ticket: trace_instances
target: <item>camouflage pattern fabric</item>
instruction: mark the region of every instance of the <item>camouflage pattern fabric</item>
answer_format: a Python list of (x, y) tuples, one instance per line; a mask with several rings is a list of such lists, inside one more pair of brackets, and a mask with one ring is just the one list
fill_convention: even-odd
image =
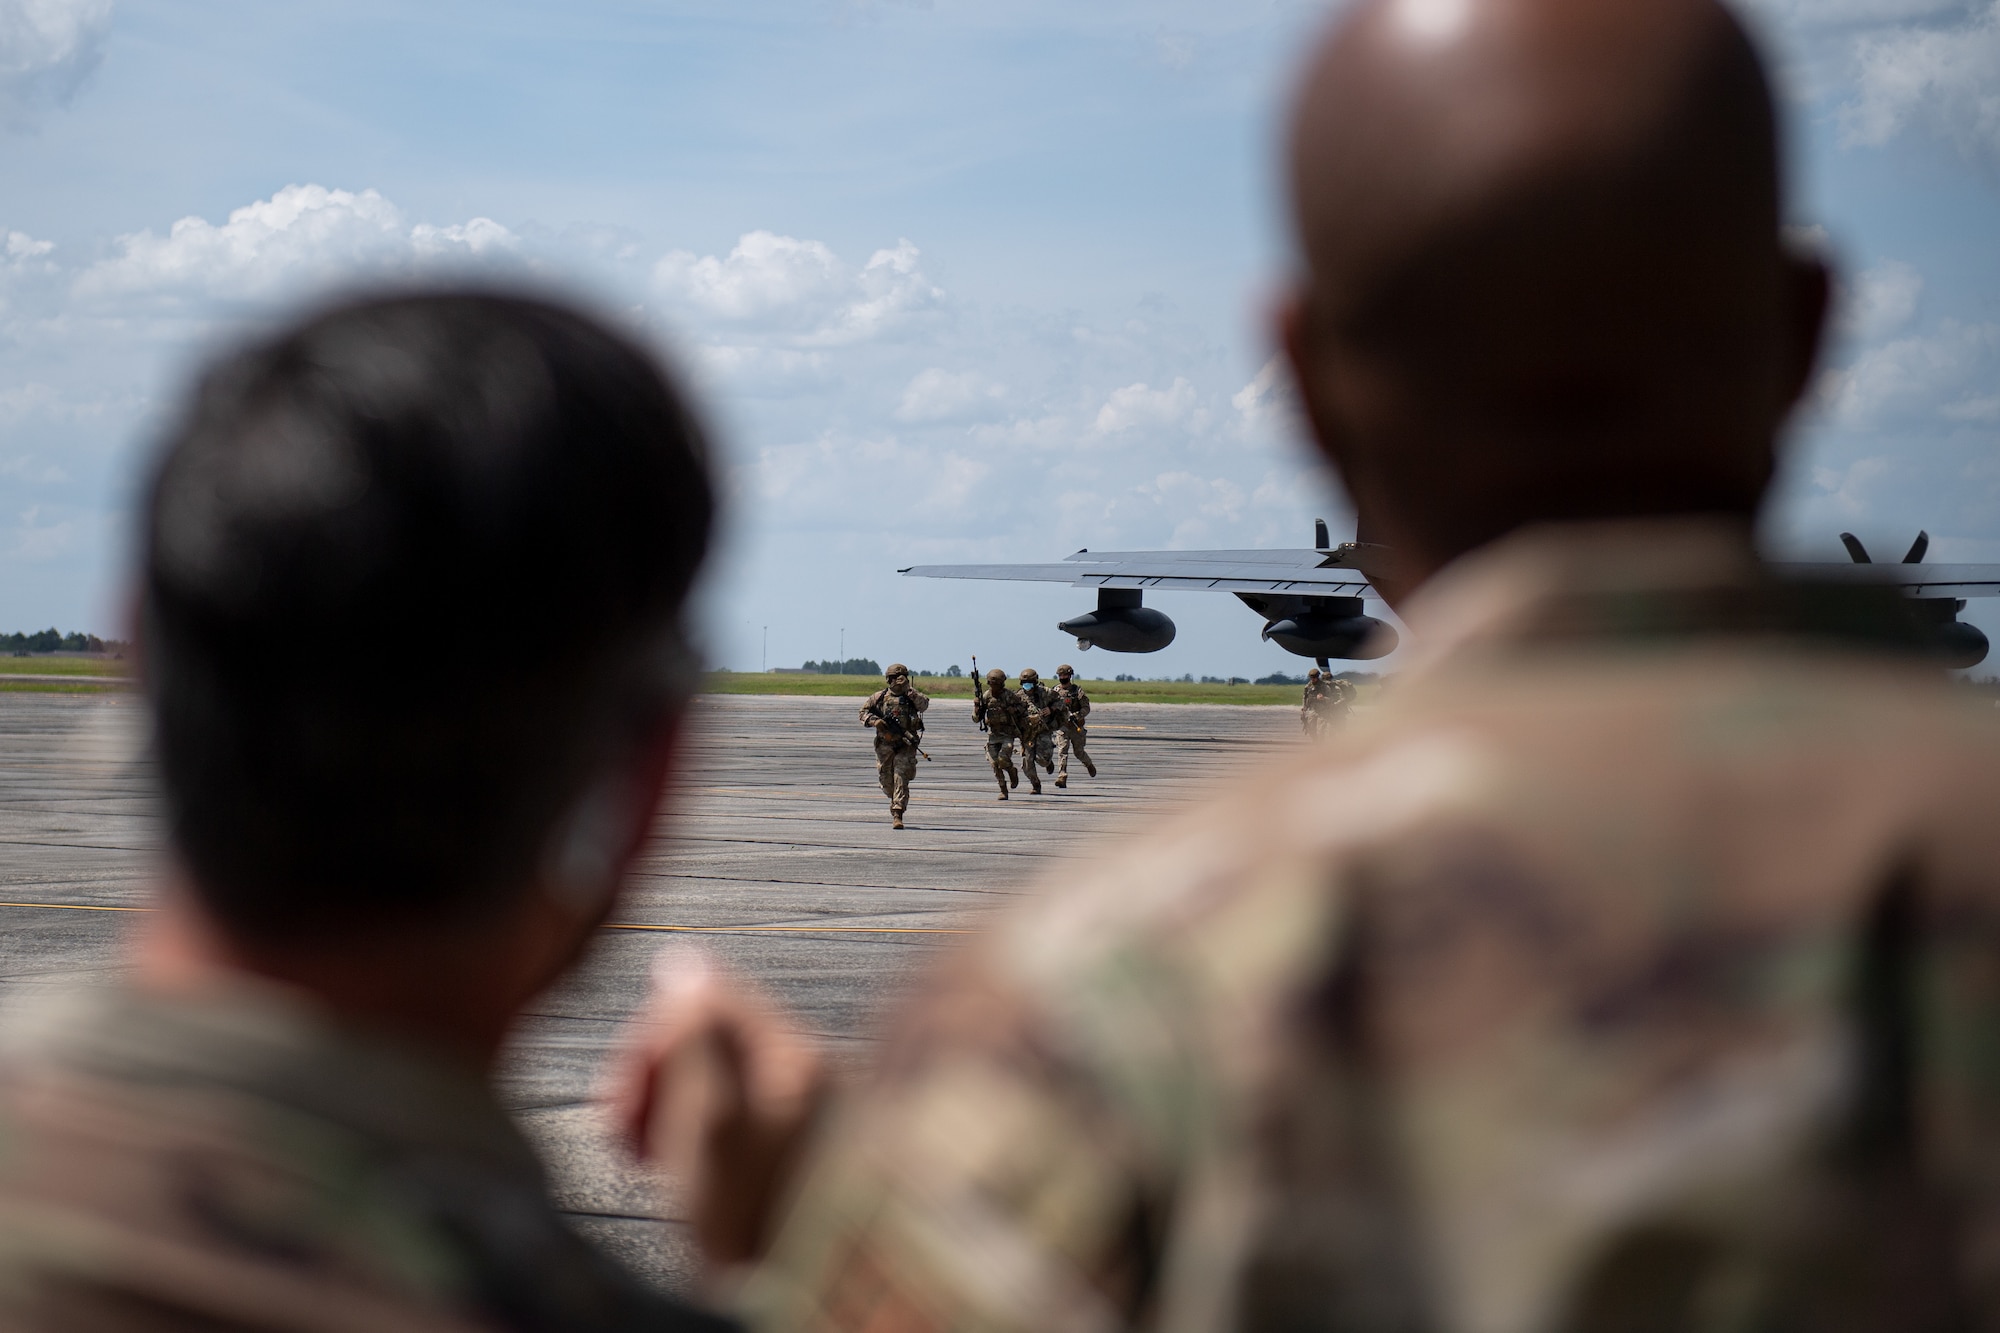
[(910, 784), (916, 773), (919, 757), (918, 748), (915, 744), (899, 745), (885, 737), (878, 735), (874, 743), (878, 769), (878, 779), (884, 794), (888, 797), (892, 814), (899, 816), (907, 811), (910, 797)]
[(1324, 711), (1329, 692), (1325, 678), (1309, 678), (1303, 689), (1300, 718), (1302, 728), (1308, 736), (1318, 736), (1324, 732)]
[(862, 724), (872, 726), (876, 718), (889, 718), (902, 728), (904, 738), (894, 743), (914, 749), (919, 745), (924, 724), (923, 717), (931, 702), (926, 694), (911, 685), (902, 696), (885, 687), (869, 697), (858, 712)]
[(984, 723), (989, 734), (1012, 737), (1021, 737), (1028, 734), (1030, 723), (1028, 715), (1029, 706), (1019, 691), (1002, 686), (998, 690), (984, 689), (974, 698), (974, 720)]
[(1087, 733), (1084, 727), (1065, 725), (1058, 734), (1056, 742), (1056, 771), (1059, 777), (1067, 777), (1069, 758), (1073, 752), (1086, 769), (1094, 774), (1095, 767), (1086, 750)]
[(1037, 682), (1023, 687), (1020, 692), (1028, 708), (1029, 730), (1024, 736), (1023, 753), (1025, 761), (1039, 766), (1046, 772), (1052, 772), (1055, 764), (1056, 733), (1061, 715), (1055, 691)]
[(475, 1073), (327, 1025), (287, 996), (245, 985), (241, 990), (168, 1000), (118, 988), (78, 995), (15, 1028), (0, 1067), (0, 1328), (150, 1333), (195, 1329), (441, 1333), (475, 1330), (678, 1330), (720, 1333), (731, 1325), (652, 1294), (562, 1223), (533, 1153)]
[(1057, 772), (1059, 776), (1067, 777), (1069, 757), (1073, 751), (1089, 770), (1094, 772), (1094, 765), (1086, 752), (1087, 720), (1092, 704), (1080, 683), (1073, 681), (1057, 684), (1055, 696), (1061, 728), (1057, 739)]
[(899, 817), (908, 810), (910, 784), (915, 775), (919, 756), (924, 715), (930, 704), (929, 696), (911, 686), (901, 696), (886, 687), (869, 697), (859, 712), (859, 721), (873, 727), (875, 719), (885, 717), (893, 720), (904, 729), (901, 738), (893, 738), (882, 728), (876, 728), (874, 742), (880, 786), (889, 800), (892, 815)]
[(1532, 1333), (1543, 1330), (1940, 1329), (2000, 1324), (2000, 709), (1911, 658), (1908, 619), (1893, 597), (1767, 583), (1743, 541), (1722, 529), (1665, 524), (1526, 533), (1458, 563), (1410, 604), (1411, 660), (1377, 710), (1238, 793), (1115, 846), (1080, 881), (1074, 868), (945, 967), (908, 1011), (873, 1084), (847, 1101), (824, 1134), (770, 1259), (742, 1290), (743, 1307), (760, 1329), (886, 1330), (1318, 1329)]
[(974, 698), (974, 720), (984, 722), (987, 729), (986, 753), (1003, 797), (1010, 787), (1010, 777), (1019, 777), (1012, 758), (1014, 741), (1019, 738), (1023, 743), (1023, 762), (1027, 765), (1032, 785), (1038, 790), (1039, 784), (1026, 748), (1030, 727), (1029, 706), (1019, 691), (1002, 687), (997, 689), (987, 688)]

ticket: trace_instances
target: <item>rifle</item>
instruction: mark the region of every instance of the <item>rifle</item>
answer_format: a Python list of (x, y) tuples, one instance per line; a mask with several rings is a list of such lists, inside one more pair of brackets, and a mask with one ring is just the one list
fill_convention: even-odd
[[(905, 736), (910, 735), (910, 729), (881, 711), (881, 707), (878, 703), (869, 710), (889, 733), (892, 741), (900, 744)], [(922, 749), (921, 745), (913, 740), (913, 746), (924, 760), (930, 761), (931, 757)]]
[(984, 696), (983, 678), (979, 674), (976, 653), (971, 658), (974, 689), (974, 712), (978, 730), (983, 732), (988, 729), (982, 715), (983, 711), (979, 706), (979, 702)]

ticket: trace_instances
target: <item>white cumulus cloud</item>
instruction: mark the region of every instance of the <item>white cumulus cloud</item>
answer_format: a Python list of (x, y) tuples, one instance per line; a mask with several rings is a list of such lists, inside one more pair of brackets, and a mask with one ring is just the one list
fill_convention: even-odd
[(759, 230), (744, 234), (726, 256), (699, 256), (687, 251), (673, 251), (654, 266), (654, 281), (669, 304), (668, 312), (737, 327), (746, 332), (784, 338), (798, 345), (831, 346), (860, 341), (888, 331), (908, 316), (936, 306), (944, 295), (920, 270), (918, 248), (907, 240), (875, 253), (857, 270), (822, 243)]
[(1156, 389), (1145, 383), (1136, 383), (1113, 391), (1097, 414), (1095, 425), (1099, 433), (1110, 434), (1138, 428), (1163, 428), (1177, 426), (1195, 419), (1199, 412), (1197, 391), (1186, 378), (1177, 376), (1168, 387)]
[(1878, 338), (1898, 331), (1913, 319), (1925, 284), (1922, 276), (1914, 266), (1902, 261), (1891, 260), (1859, 274), (1841, 295), (1840, 323), (1843, 330), (1865, 338)]
[(1256, 376), (1233, 395), (1230, 401), (1244, 427), (1250, 429), (1269, 428), (1291, 438), (1303, 437), (1304, 427), (1295, 385), (1282, 357), (1273, 356), (1261, 367)]
[(1982, 420), (1996, 374), (2000, 372), (2000, 325), (1944, 320), (1932, 332), (1892, 340), (1866, 350), (1849, 368), (1828, 374), (1820, 392), (1840, 425), (1856, 425), (1895, 420)]
[(1850, 142), (1879, 146), (1911, 126), (1922, 126), (1942, 135), (1974, 159), (2000, 167), (2000, 0), (1987, 0), (1960, 22), (1943, 26), (1901, 27), (1863, 37), (1857, 44), (1857, 92), (1844, 111), (1844, 129)]
[(307, 184), (287, 186), (270, 197), (235, 209), (219, 226), (195, 215), (181, 219), (163, 236), (149, 230), (118, 237), (116, 254), (89, 267), (76, 280), (77, 296), (99, 302), (263, 300), (300, 291), (327, 280), (405, 271), (423, 264), (488, 256), (513, 249), (515, 237), (501, 225), (483, 217), (454, 226), (408, 225), (400, 209), (373, 189), (356, 192)]
[(43, 109), (66, 102), (101, 61), (111, 28), (112, 12), (111, 0), (0, 0), (0, 126), (19, 128), (30, 124)]

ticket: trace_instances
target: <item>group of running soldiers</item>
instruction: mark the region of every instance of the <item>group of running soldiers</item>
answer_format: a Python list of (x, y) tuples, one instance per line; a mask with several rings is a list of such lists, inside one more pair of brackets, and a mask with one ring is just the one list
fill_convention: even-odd
[[(1017, 740), (1033, 794), (1042, 794), (1042, 772), (1051, 774), (1058, 789), (1066, 788), (1071, 753), (1093, 778), (1098, 772), (1086, 749), (1090, 700), (1067, 663), (1058, 667), (1055, 687), (1044, 686), (1035, 668), (1022, 669), (1019, 690), (1008, 688), (1006, 671), (996, 667), (974, 681), (973, 720), (987, 736), (985, 750), (999, 789), (998, 799), (1006, 801), (1021, 779), (1013, 753)], [(893, 828), (902, 829), (918, 758), (927, 758), (920, 743), (930, 698), (912, 685), (906, 666), (893, 662), (885, 671), (885, 687), (869, 697), (860, 710), (860, 722), (874, 729), (879, 782), (889, 800)]]
[(1355, 685), (1347, 679), (1330, 675), (1315, 667), (1310, 671), (1304, 688), (1301, 712), (1301, 727), (1309, 738), (1318, 738), (1329, 733), (1344, 719), (1358, 695)]

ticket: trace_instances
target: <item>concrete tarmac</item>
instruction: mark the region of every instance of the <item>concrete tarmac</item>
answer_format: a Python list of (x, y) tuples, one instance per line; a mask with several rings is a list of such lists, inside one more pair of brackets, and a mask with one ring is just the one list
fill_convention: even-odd
[[(935, 702), (905, 831), (892, 830), (856, 699), (708, 695), (699, 700), (674, 814), (664, 817), (623, 902), (583, 967), (534, 1006), (507, 1052), (499, 1078), (504, 1101), (543, 1151), (560, 1202), (581, 1228), (663, 1286), (685, 1287), (693, 1262), (668, 1191), (604, 1141), (590, 1094), (598, 1064), (644, 991), (650, 960), (665, 941), (693, 941), (768, 989), (841, 1066), (866, 1063), (881, 1015), (935, 954), (1046, 872), (1110, 835), (1140, 827), (1175, 805), (1213, 793), (1299, 737), (1293, 709), (1119, 704), (1095, 709), (1090, 746), (1102, 776), (1092, 780), (1073, 765), (1069, 790), (1032, 797), (1026, 781), (1001, 804), (965, 701)], [(161, 819), (144, 753), (144, 710), (132, 695), (0, 694), (0, 984), (0, 1002), (12, 1007), (53, 986), (105, 984), (120, 974), (119, 940), (142, 908), (160, 844)]]

